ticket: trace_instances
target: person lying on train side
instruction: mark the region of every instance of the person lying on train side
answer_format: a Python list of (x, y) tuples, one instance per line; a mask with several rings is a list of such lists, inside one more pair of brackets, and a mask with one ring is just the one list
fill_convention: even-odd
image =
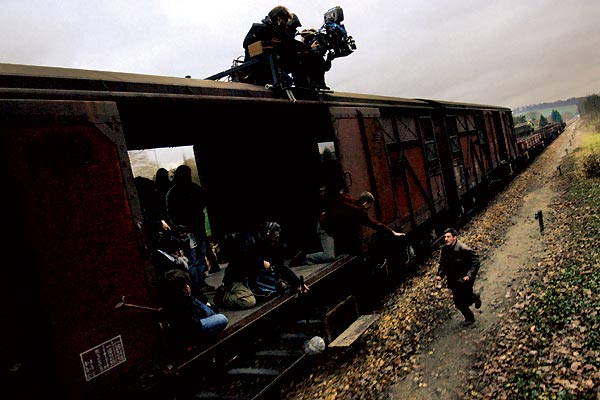
[(361, 250), (361, 227), (367, 227), (386, 234), (392, 237), (404, 237), (405, 233), (400, 233), (369, 216), (368, 212), (375, 200), (373, 195), (367, 191), (363, 192), (356, 200), (346, 193), (340, 193), (328, 196), (326, 188), (322, 188), (322, 210), (317, 227), (317, 231), (323, 251), (307, 254), (302, 250), (290, 260), (289, 266), (293, 267), (304, 264), (313, 264), (331, 262), (340, 254), (359, 254)]
[(275, 222), (267, 222), (262, 224), (257, 228), (248, 228), (236, 233), (227, 235), (224, 244), (224, 250), (230, 260), (224, 274), (221, 294), (217, 291), (217, 298), (227, 308), (251, 308), (256, 304), (257, 299), (264, 300), (270, 298), (283, 290), (283, 283), (301, 292), (308, 292), (308, 288), (296, 274), (284, 265), (282, 253), (284, 246), (281, 241), (281, 226)]
[(223, 314), (215, 311), (208, 303), (204, 302), (192, 295), (192, 290), (190, 286), (190, 277), (188, 273), (180, 269), (174, 269), (167, 271), (164, 275), (164, 282), (166, 291), (165, 304), (165, 309), (171, 328), (174, 332), (175, 339), (183, 344), (190, 344), (197, 340), (206, 338), (206, 334), (217, 334), (224, 330), (228, 323), (227, 317)]

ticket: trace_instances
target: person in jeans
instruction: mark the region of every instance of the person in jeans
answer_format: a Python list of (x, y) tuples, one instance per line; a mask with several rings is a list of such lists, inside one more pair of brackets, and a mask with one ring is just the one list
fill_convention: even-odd
[[(277, 282), (282, 281), (298, 292), (306, 293), (309, 289), (297, 275), (283, 263), (283, 254), (285, 246), (281, 238), (282, 228), (278, 222), (268, 221), (255, 226), (250, 226), (240, 231), (226, 236), (225, 249), (230, 260), (223, 277), (224, 305), (229, 308), (248, 308), (253, 307), (258, 299), (268, 299), (272, 295), (277, 295)], [(244, 286), (254, 294), (254, 299), (249, 298), (248, 293), (244, 290)], [(240, 303), (235, 299), (238, 294), (242, 297)]]
[(173, 269), (166, 272), (164, 275), (166, 311), (177, 340), (187, 344), (204, 338), (208, 335), (212, 335), (217, 334), (224, 330), (228, 323), (228, 319), (224, 314), (216, 312), (206, 303), (192, 295), (192, 290), (190, 286), (190, 277), (188, 273), (180, 269)]

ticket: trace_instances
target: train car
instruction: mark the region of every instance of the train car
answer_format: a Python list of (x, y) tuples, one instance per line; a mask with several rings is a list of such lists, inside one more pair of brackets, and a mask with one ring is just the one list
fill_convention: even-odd
[(542, 151), (559, 135), (564, 131), (566, 124), (558, 122), (551, 122), (546, 125), (537, 129), (532, 128), (522, 132), (516, 139), (517, 146), (520, 164), (526, 163), (531, 157), (534, 157)]
[[(8, 238), (3, 242), (6, 264), (2, 295), (5, 326), (2, 354), (3, 374), (8, 376), (24, 398), (54, 392), (62, 398), (92, 398), (99, 393), (118, 392), (124, 377), (139, 374), (166, 357), (154, 314), (142, 311), (161, 308), (156, 288), (157, 277), (140, 224), (142, 217), (128, 151), (168, 147), (193, 146), (200, 181), (208, 193), (207, 211), (215, 241), (249, 223), (263, 220), (278, 220), (288, 233), (291, 248), (305, 248), (314, 241), (319, 211), (319, 187), (325, 182), (347, 190), (353, 197), (368, 189), (377, 199), (372, 215), (397, 230), (408, 233), (406, 239), (385, 250), (397, 253), (396, 262), (404, 262), (425, 246), (438, 240), (441, 230), (474, 209), (478, 197), (487, 194), (492, 183), (509, 176), (520, 155), (514, 135), (511, 109), (498, 106), (295, 89), (292, 97), (278, 91), (243, 83), (7, 64), (0, 64), (0, 129), (8, 198)], [(374, 232), (364, 229), (363, 244), (365, 255), (377, 248)], [(140, 305), (140, 312), (118, 313), (123, 304)]]

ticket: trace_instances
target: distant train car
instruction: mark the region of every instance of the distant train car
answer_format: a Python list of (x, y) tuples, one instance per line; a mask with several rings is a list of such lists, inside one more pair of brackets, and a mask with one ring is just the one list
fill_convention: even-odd
[[(8, 239), (2, 242), (6, 264), (2, 294), (4, 327), (2, 356), (3, 374), (16, 377), (13, 383), (24, 394), (56, 393), (62, 398), (89, 398), (121, 386), (125, 377), (134, 376), (164, 355), (155, 312), (118, 312), (124, 302), (154, 309), (161, 308), (156, 291), (156, 275), (140, 225), (142, 217), (127, 151), (193, 145), (200, 180), (208, 193), (207, 211), (216, 240), (248, 223), (273, 219), (283, 224), (293, 248), (302, 248), (314, 240), (319, 211), (319, 187), (326, 183), (356, 196), (367, 189), (376, 196), (375, 217), (409, 236), (397, 253), (435, 241), (445, 226), (453, 224), (475, 206), (477, 198), (486, 194), (491, 183), (508, 176), (522, 155), (514, 135), (511, 110), (506, 107), (343, 93), (326, 93), (297, 89), (294, 102), (281, 93), (249, 84), (95, 71), (0, 64), (0, 137), (8, 207)], [(363, 250), (369, 253), (374, 235), (365, 228)]]
[(564, 131), (566, 124), (557, 122), (551, 122), (544, 126), (537, 129), (529, 128), (525, 130), (521, 130), (521, 134), (517, 136), (516, 140), (519, 156), (518, 160), (522, 163), (538, 154), (561, 133)]

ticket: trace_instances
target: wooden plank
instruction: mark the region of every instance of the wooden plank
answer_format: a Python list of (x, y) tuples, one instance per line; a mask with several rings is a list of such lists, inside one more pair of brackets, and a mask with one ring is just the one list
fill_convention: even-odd
[(328, 342), (332, 342), (334, 338), (338, 336), (354, 321), (359, 317), (359, 313), (357, 303), (354, 296), (350, 295), (325, 314), (325, 328)]
[(362, 335), (379, 317), (379, 314), (369, 314), (367, 315), (362, 315), (355, 321), (343, 332), (333, 341), (329, 345), (328, 347), (348, 347)]

